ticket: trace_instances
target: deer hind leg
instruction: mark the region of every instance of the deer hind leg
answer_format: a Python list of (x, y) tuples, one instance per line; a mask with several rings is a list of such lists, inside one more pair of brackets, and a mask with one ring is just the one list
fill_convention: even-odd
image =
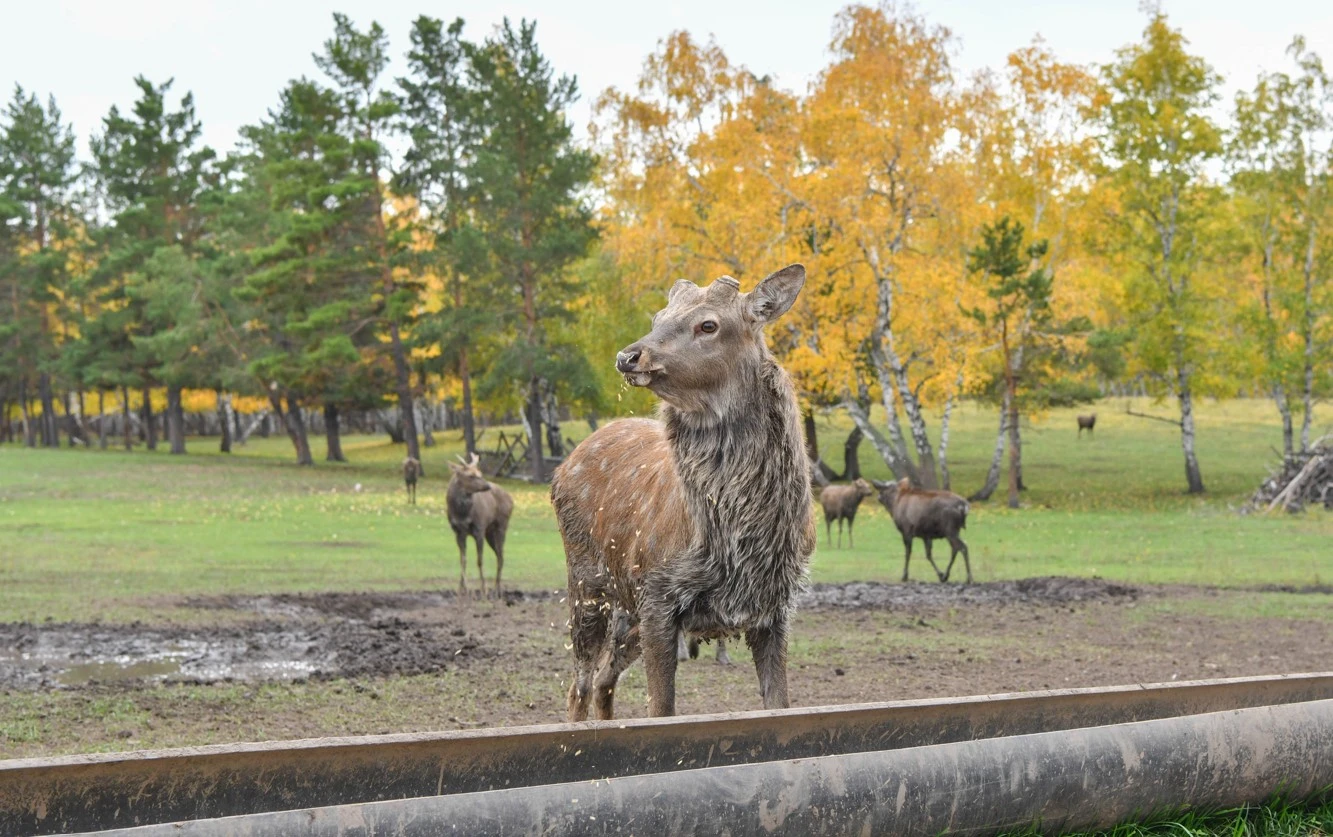
[(617, 608), (611, 620), (610, 631), (605, 640), (601, 657), (593, 681), (594, 706), (596, 718), (600, 720), (611, 720), (613, 716), (614, 692), (619, 676), (640, 656), (639, 627), (631, 624), (630, 616), (622, 609)]
[(697, 658), (698, 654), (698, 640), (694, 638), (688, 638), (683, 630), (677, 633), (677, 660), (682, 662), (691, 659)]
[(504, 560), (504, 544), (506, 529), (494, 525), (487, 535), (487, 541), (490, 545), (495, 556), (497, 565), (494, 589), (497, 598), (502, 598), (501, 578)]
[(934, 563), (932, 552), (933, 542), (933, 538), (922, 538), (925, 545), (926, 556), (940, 581), (943, 582), (948, 582), (948, 572), (941, 572), (935, 561)]
[[(970, 584), (974, 582), (970, 565), (970, 558), (968, 548), (966, 544), (958, 535), (953, 535), (948, 538), (952, 549), (952, 554), (949, 565), (951, 570), (954, 560), (960, 551), (964, 557), (966, 573), (966, 583)], [(946, 576), (948, 575), (948, 571), (946, 571)]]
[(568, 694), (567, 713), (568, 720), (572, 722), (587, 720), (589, 703), (592, 696), (592, 683), (599, 659), (607, 643), (609, 615), (596, 596), (591, 596), (581, 591), (577, 594), (571, 588), (570, 595), (570, 636), (575, 659), (575, 670)]
[(844, 522), (842, 517), (839, 517), (838, 521), (839, 525), (839, 531), (838, 548), (841, 549), (841, 543), (843, 532), (843, 528)]

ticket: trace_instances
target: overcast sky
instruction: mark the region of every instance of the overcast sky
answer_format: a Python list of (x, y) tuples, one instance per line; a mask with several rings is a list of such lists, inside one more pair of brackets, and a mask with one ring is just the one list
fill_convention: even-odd
[[(319, 73), (310, 58), (332, 31), (331, 11), (344, 11), (361, 27), (376, 19), (388, 32), (396, 59), (392, 72), (401, 73), (411, 20), (422, 13), (445, 19), (464, 16), (467, 36), (480, 40), (504, 17), (536, 19), (539, 43), (559, 72), (577, 75), (583, 97), (571, 115), (583, 135), (591, 99), (607, 86), (632, 86), (644, 58), (665, 34), (683, 28), (702, 38), (712, 33), (731, 59), (791, 89), (803, 89), (826, 62), (831, 21), (843, 3), (826, 0), (770, 0), (762, 3), (725, 0), (663, 0), (654, 4), (604, 0), (494, 0), (490, 3), (419, 0), (343, 0), (334, 4), (301, 0), (9, 0), (0, 59), (0, 83), (53, 95), (79, 134), (81, 151), (112, 103), (127, 109), (134, 99), (133, 76), (143, 74), (156, 82), (175, 77), (175, 92), (193, 91), (207, 144), (229, 150), (240, 126), (258, 121), (275, 102), (279, 89), (291, 78)], [(966, 72), (1002, 65), (1006, 54), (1040, 34), (1063, 60), (1088, 64), (1108, 61), (1116, 48), (1139, 38), (1146, 19), (1136, 0), (1009, 0), (933, 0), (916, 6), (930, 21), (948, 26), (959, 39), (958, 66)], [(1303, 33), (1311, 46), (1333, 65), (1333, 2), (1321, 0), (1161, 0), (1165, 10), (1191, 43), (1226, 79), (1227, 100), (1238, 86), (1250, 87), (1258, 71), (1285, 68), (1284, 50), (1294, 34)]]

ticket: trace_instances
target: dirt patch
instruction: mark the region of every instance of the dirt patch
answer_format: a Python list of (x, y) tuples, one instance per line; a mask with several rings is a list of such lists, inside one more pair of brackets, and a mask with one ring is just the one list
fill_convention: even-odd
[(1112, 601), (1127, 602), (1136, 600), (1144, 591), (1140, 588), (1094, 579), (1059, 577), (1039, 577), (1027, 579), (966, 585), (913, 582), (898, 584), (875, 582), (857, 582), (845, 584), (815, 584), (801, 599), (801, 607), (823, 608), (931, 608), (986, 605), (1041, 604), (1067, 604), (1076, 602)]

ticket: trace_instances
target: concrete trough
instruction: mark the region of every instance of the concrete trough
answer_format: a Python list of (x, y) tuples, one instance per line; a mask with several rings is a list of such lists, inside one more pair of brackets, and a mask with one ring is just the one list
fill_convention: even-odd
[(165, 833), (338, 834), (514, 833), (703, 833), (764, 833), (769, 826), (792, 833), (844, 833), (870, 823), (872, 833), (971, 832), (1002, 824), (1099, 824), (1155, 808), (1256, 801), (1280, 789), (1301, 794), (1333, 783), (1333, 673), (1027, 693), (616, 722), (236, 745), (0, 762), (0, 833), (53, 834), (173, 823)]

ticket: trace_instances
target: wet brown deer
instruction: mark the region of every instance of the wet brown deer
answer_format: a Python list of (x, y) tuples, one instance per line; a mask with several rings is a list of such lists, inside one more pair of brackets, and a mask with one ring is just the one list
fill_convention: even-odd
[(406, 457), (402, 464), (403, 475), (407, 494), (408, 504), (416, 505), (416, 495), (417, 485), (421, 472), (421, 465), (420, 461), (412, 457)]
[(495, 594), (500, 597), (502, 591), (501, 580), (504, 558), (504, 543), (513, 507), (513, 499), (503, 488), (487, 481), (480, 470), (478, 457), (474, 452), (469, 459), (449, 464), (453, 473), (446, 494), (447, 515), (458, 545), (460, 565), (459, 596), (467, 594), (466, 577), (467, 538), (471, 537), (476, 541), (477, 562), (481, 596), (486, 598), (486, 581), (483, 567), (484, 541), (490, 545), (496, 559)]
[[(965, 561), (967, 583), (973, 583), (968, 547), (958, 534), (965, 527), (969, 506), (967, 499), (948, 491), (920, 489), (912, 486), (910, 480), (903, 479), (897, 482), (873, 482), (879, 492), (878, 499), (889, 512), (903, 539), (905, 550), (905, 558), (902, 581), (907, 582), (913, 539), (920, 538), (924, 542), (927, 559), (941, 582), (948, 582), (957, 554), (962, 553)], [(945, 539), (951, 544), (952, 552), (948, 566), (942, 573), (933, 559), (932, 548), (934, 539)]]
[(789, 310), (805, 282), (805, 268), (794, 264), (767, 277), (751, 292), (741, 294), (737, 280), (723, 276), (704, 289), (686, 280), (675, 283), (647, 335), (617, 354), (616, 366), (630, 385), (650, 388), (661, 400), (659, 420), (625, 419), (608, 424), (583, 441), (555, 472), (551, 493), (566, 551), (575, 671), (568, 695), (568, 719), (585, 720), (594, 697), (597, 718), (612, 718), (614, 690), (621, 672), (641, 655), (644, 659), (651, 715), (674, 715), (678, 638), (716, 639), (743, 634), (753, 654), (764, 708), (788, 707), (786, 656), (789, 622), (815, 543), (807, 460), (793, 385), (767, 348), (762, 329)]

